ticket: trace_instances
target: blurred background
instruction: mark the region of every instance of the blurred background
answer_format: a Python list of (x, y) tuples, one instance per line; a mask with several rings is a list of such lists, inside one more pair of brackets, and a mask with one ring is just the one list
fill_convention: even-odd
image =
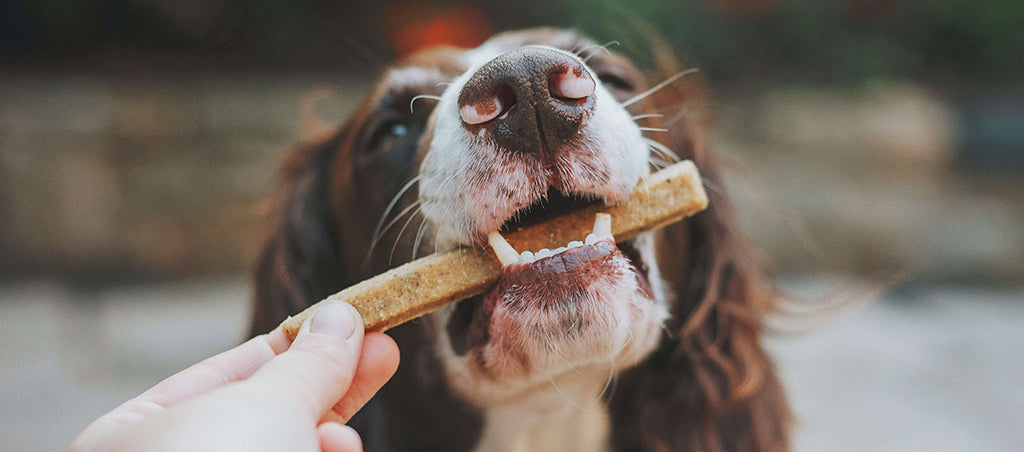
[(687, 2), (578, 0), (472, 1), (10, 0), (0, 3), (0, 451), (62, 450), (88, 422), (175, 371), (242, 340), (248, 315), (248, 272), (262, 233), (259, 202), (269, 192), (276, 163), (302, 136), (302, 102), (313, 93), (327, 93), (315, 109), (325, 122), (337, 125), (365, 94), (374, 77), (388, 62), (428, 44), (477, 45), (496, 31), (540, 25), (574, 27), (647, 67), (653, 63), (648, 37), (664, 39), (687, 65), (700, 68), (710, 84), (717, 117), (716, 144), (732, 160), (728, 180), (747, 230), (770, 259), (779, 288), (804, 304), (846, 299), (872, 302), (838, 317), (778, 318), (768, 342), (797, 414), (797, 451), (1024, 450), (1024, 191), (1024, 3), (993, 0), (704, 0)]

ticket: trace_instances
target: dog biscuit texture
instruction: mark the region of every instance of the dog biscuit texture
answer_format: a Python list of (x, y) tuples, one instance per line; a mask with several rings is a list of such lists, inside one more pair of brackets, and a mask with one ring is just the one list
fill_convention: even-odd
[[(502, 273), (501, 266), (490, 249), (459, 248), (452, 251), (430, 255), (405, 264), (349, 287), (324, 300), (343, 300), (351, 304), (361, 313), (367, 331), (384, 331), (407, 321), (434, 311), (450, 303), (483, 293), (499, 280)], [(698, 172), (692, 161), (681, 161), (644, 178), (625, 201), (613, 205), (593, 204), (572, 212), (562, 214), (506, 235), (506, 240), (517, 249), (553, 248), (588, 235), (597, 213), (609, 213), (612, 219), (612, 233), (618, 242), (627, 240), (645, 232), (663, 227), (704, 210), (709, 202)], [(289, 339), (294, 339), (305, 318), (317, 309), (318, 303), (283, 321), (281, 327)]]

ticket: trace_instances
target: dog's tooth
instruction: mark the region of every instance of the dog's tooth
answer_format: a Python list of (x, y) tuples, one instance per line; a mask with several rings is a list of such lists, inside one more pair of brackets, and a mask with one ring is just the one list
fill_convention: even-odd
[(595, 234), (591, 233), (585, 237), (585, 239), (584, 243), (587, 245), (592, 245), (598, 241), (599, 240), (597, 236)]
[(582, 246), (584, 243), (581, 241), (572, 241), (568, 243), (567, 248), (574, 248)]
[(503, 267), (515, 264), (519, 262), (519, 253), (501, 236), (499, 232), (495, 231), (488, 234), (488, 241)]
[(535, 256), (538, 260), (543, 258), (550, 257), (552, 254), (551, 250), (547, 248), (543, 248), (535, 253)]
[(556, 255), (561, 253), (567, 250), (567, 248), (565, 247), (561, 247), (554, 249), (552, 252), (553, 255)]
[(535, 261), (536, 260), (533, 253), (530, 251), (523, 251), (520, 255), (520, 262), (523, 263), (531, 263)]
[(606, 213), (598, 213), (595, 217), (592, 233), (600, 239), (611, 237), (611, 216)]

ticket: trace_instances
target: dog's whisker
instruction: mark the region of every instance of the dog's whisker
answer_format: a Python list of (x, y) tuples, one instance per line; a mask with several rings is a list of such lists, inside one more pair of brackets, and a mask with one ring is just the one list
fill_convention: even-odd
[[(554, 379), (554, 376), (549, 375), (548, 380), (555, 392), (573, 407), (588, 413), (599, 412), (593, 408), (581, 406), (577, 400), (564, 392)], [(568, 364), (568, 362), (554, 344), (548, 343), (548, 349), (550, 350)], [(570, 368), (574, 371), (579, 372), (575, 367), (569, 364)]]
[(437, 253), (439, 250), (439, 240), (441, 228), (437, 227), (439, 228), (434, 228), (435, 235), (434, 240), (434, 253)]
[(644, 114), (633, 116), (630, 118), (635, 121), (642, 119), (655, 118), (663, 118), (664, 116), (663, 114), (653, 113), (651, 114)]
[(616, 367), (614, 358), (634, 340), (634, 334), (631, 327), (627, 327), (627, 338), (619, 349), (612, 353), (608, 354), (608, 362), (609, 372), (605, 383), (600, 393), (601, 397), (605, 396), (614, 383), (616, 376), (615, 371)]
[[(592, 57), (596, 55), (596, 50), (601, 50), (606, 53), (610, 53), (608, 47), (612, 45), (621, 45), (619, 41), (613, 40), (601, 45), (594, 45), (588, 46), (583, 48), (577, 52), (572, 52), (577, 54), (585, 63), (589, 61)], [(587, 56), (583, 58), (582, 54), (586, 51)]]
[(697, 73), (700, 69), (694, 68), (682, 71), (668, 78), (660, 83), (649, 89), (623, 102), (621, 106), (625, 108), (651, 95), (683, 77)]
[(648, 159), (648, 163), (652, 165), (665, 167), (670, 166), (673, 162), (668, 161), (667, 159), (660, 156), (656, 156), (653, 155)]
[(609, 374), (605, 383), (600, 393), (599, 394), (599, 398), (605, 399), (606, 397), (610, 397), (614, 392), (617, 380), (615, 370), (614, 360), (610, 358), (609, 363)]
[(655, 159), (669, 164), (675, 161), (671, 156), (660, 150), (649, 145), (651, 152), (649, 159)]
[(668, 156), (664, 155), (661, 151), (657, 150), (652, 147), (648, 147), (652, 151), (649, 155), (648, 160), (649, 163), (656, 163), (662, 165), (668, 165), (672, 163), (672, 162), (668, 160)]
[(671, 162), (677, 162), (681, 160), (679, 156), (669, 148), (661, 143), (655, 140), (645, 137), (642, 139), (652, 148), (660, 152), (662, 156), (667, 158), (671, 158)]
[[(577, 409), (588, 411), (593, 411), (579, 405), (578, 401), (571, 397), (562, 390), (554, 380), (553, 376), (549, 375), (548, 379), (554, 390), (567, 402)], [(561, 352), (557, 345), (549, 339), (546, 342), (546, 346), (552, 353), (558, 357), (576, 374), (582, 374), (579, 369), (572, 364)]]
[(602, 45), (598, 44), (594, 44), (584, 45), (587, 43), (580, 43), (572, 48), (569, 52), (578, 55), (576, 56), (582, 57), (582, 53), (590, 51), (590, 50), (602, 47)]
[(373, 238), (369, 249), (369, 253), (372, 254), (376, 246), (387, 232), (389, 230), (399, 221), (411, 211), (416, 208), (418, 212), (421, 201), (417, 200), (405, 208), (382, 229), (379, 235), (377, 235)]
[(427, 99), (431, 100), (440, 101), (442, 97), (438, 96), (422, 94), (413, 97), (410, 101), (409, 108), (410, 106), (410, 113), (414, 113), (414, 104), (416, 100), (423, 99)]
[(549, 376), (548, 380), (552, 387), (556, 392), (560, 396), (569, 404), (573, 407), (584, 412), (591, 413), (595, 413), (600, 411), (593, 408), (581, 406), (577, 400), (571, 397), (563, 391), (560, 387), (554, 380), (554, 376)]
[(645, 195), (645, 199), (649, 202), (650, 198), (649, 187), (646, 180), (642, 178), (641, 180), (640, 178), (640, 182), (643, 186), (644, 191)]
[(664, 128), (641, 127), (638, 127), (639, 130), (644, 131), (665, 132), (669, 132), (669, 130)]
[[(550, 351), (562, 361), (563, 361), (570, 370), (577, 374), (581, 374), (581, 371), (566, 358), (560, 351), (557, 345), (551, 339), (546, 339), (545, 343), (546, 347)], [(574, 319), (574, 324), (576, 322)]]
[(422, 179), (421, 174), (413, 177), (403, 185), (389, 203), (385, 209), (373, 232), (371, 241), (376, 242), (382, 232), (381, 229), (388, 216), (405, 193), (408, 190)]
[(412, 254), (412, 258), (414, 261), (417, 257), (420, 247), (422, 239), (427, 228), (427, 222), (426, 217), (423, 217), (417, 232), (414, 242)]
[(422, 218), (421, 214), (422, 210), (418, 204), (416, 210), (410, 215), (403, 225), (398, 234), (393, 244), (389, 255), (388, 264), (391, 265), (393, 260), (394, 254), (401, 239), (412, 220), (418, 216)]
[(587, 43), (582, 42), (573, 47), (569, 52), (578, 55), (576, 56), (581, 56), (582, 53), (590, 51), (596, 49), (603, 49), (607, 52), (607, 47), (614, 45), (621, 45), (620, 41), (614, 40), (606, 42), (605, 44), (594, 44), (584, 45)]
[(706, 178), (701, 177), (702, 185), (709, 190), (718, 194), (722, 194), (723, 192), (722, 188), (714, 182)]
[(580, 409), (584, 409), (579, 406), (577, 402), (570, 397), (562, 390), (554, 380), (554, 377), (549, 375), (548, 377), (548, 381), (553, 389), (554, 389), (559, 396), (563, 398), (563, 400), (575, 408)]
[(660, 158), (655, 157), (651, 156), (653, 157), (648, 158), (648, 163), (652, 165), (655, 170), (660, 170), (670, 165), (670, 163)]

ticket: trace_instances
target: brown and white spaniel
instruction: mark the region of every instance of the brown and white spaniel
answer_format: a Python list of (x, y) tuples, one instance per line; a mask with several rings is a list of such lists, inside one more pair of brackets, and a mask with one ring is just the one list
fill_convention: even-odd
[[(418, 53), (387, 68), (368, 97), (336, 134), (294, 150), (284, 162), (275, 202), (273, 231), (257, 266), (253, 334), (272, 330), (282, 319), (341, 289), (419, 256), (462, 246), (487, 246), (488, 233), (508, 230), (585, 202), (615, 203), (628, 193), (643, 175), (677, 158), (692, 159), (699, 168), (709, 190), (710, 208), (682, 223), (627, 241), (585, 237), (556, 250), (524, 250), (493, 290), (389, 331), (404, 355), (397, 374), (350, 423), (361, 433), (368, 451), (742, 451), (787, 449), (790, 415), (780, 386), (760, 342), (762, 319), (774, 301), (722, 191), (700, 108), (699, 88), (692, 81), (661, 77), (653, 85), (627, 60), (570, 31), (536, 29), (499, 34), (476, 49), (437, 48)], [(556, 265), (570, 257), (578, 266)]]

